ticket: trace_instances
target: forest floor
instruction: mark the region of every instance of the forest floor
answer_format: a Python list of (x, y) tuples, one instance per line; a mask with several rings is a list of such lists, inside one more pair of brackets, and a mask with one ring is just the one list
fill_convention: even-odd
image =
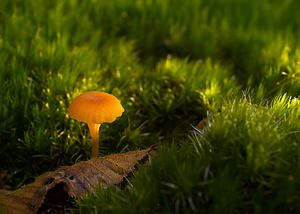
[[(87, 126), (70, 118), (67, 114), (67, 109), (74, 98), (85, 91), (103, 91), (112, 94), (120, 99), (125, 111), (114, 123), (102, 125), (100, 135), (100, 156), (146, 148), (154, 144), (158, 144), (158, 151), (150, 165), (140, 166), (124, 188), (114, 187), (91, 194), (78, 201), (74, 212), (91, 213), (191, 213), (275, 213), (300, 212), (300, 101), (297, 97), (300, 93), (300, 3), (296, 0), (279, 1), (197, 0), (147, 0), (81, 1), (77, 0), (53, 1), (34, 0), (30, 1), (0, 0), (0, 189), (14, 190), (34, 181), (36, 177), (49, 170), (54, 170), (63, 165), (70, 165), (90, 158), (91, 142)], [(195, 127), (201, 121), (206, 121), (204, 126)]]

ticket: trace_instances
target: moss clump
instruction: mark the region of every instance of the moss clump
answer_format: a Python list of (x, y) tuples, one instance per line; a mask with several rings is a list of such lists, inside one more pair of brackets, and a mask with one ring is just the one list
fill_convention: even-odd
[(225, 102), (220, 111), (212, 116), (208, 127), (200, 132), (196, 130), (189, 140), (175, 142), (168, 146), (161, 146), (157, 155), (151, 162), (151, 166), (145, 166), (137, 173), (128, 186), (121, 190), (116, 187), (105, 190), (99, 189), (95, 195), (89, 195), (79, 202), (80, 210), (90, 212), (96, 208), (99, 212), (112, 213), (120, 213), (125, 211), (132, 213), (175, 213), (203, 212), (218, 213), (235, 213), (244, 212), (257, 213), (264, 212), (273, 213), (279, 211), (283, 213), (290, 212), (299, 212), (300, 208), (298, 203), (300, 183), (298, 182), (300, 174), (298, 164), (300, 144), (299, 125), (298, 120), (300, 116), (300, 101), (296, 99), (291, 99), (285, 96), (277, 97), (272, 103), (253, 104), (250, 100), (244, 99)]
[[(73, 98), (84, 91), (104, 91), (119, 97), (126, 110), (123, 116), (110, 126), (103, 125), (101, 129), (101, 155), (130, 150), (145, 148), (154, 143), (160, 144), (162, 150), (151, 166), (143, 168), (132, 181), (133, 187), (124, 190), (116, 189), (98, 193), (80, 203), (82, 209), (90, 209), (97, 201), (104, 206), (96, 206), (100, 210), (116, 212), (122, 208), (135, 208), (142, 212), (148, 212), (151, 204), (153, 210), (169, 212), (188, 212), (198, 210), (217, 212), (225, 210), (232, 212), (239, 210), (260, 212), (264, 209), (271, 211), (297, 212), (298, 208), (295, 202), (297, 198), (298, 134), (298, 102), (296, 98), (300, 93), (300, 39), (299, 3), (295, 0), (285, 1), (248, 1), (226, 0), (199, 1), (159, 0), (129, 1), (125, 0), (105, 1), (54, 0), (47, 2), (40, 0), (25, 1), (13, 0), (0, 0), (0, 173), (7, 177), (0, 184), (7, 189), (15, 189), (32, 181), (43, 172), (90, 158), (90, 140), (87, 127), (71, 120), (66, 114), (66, 110)], [(191, 135), (191, 124), (195, 125), (205, 117), (209, 117), (210, 127), (197, 135)], [(134, 203), (125, 205), (127, 193)], [(105, 197), (111, 198), (105, 205)], [(152, 184), (155, 188), (149, 189)]]

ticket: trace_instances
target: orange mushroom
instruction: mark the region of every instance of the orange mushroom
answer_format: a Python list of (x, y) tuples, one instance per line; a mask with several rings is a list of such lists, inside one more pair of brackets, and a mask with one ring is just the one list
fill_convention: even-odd
[(108, 93), (92, 91), (93, 92), (86, 92), (82, 94), (75, 98), (68, 109), (68, 113), (70, 117), (79, 121), (87, 123), (90, 133), (92, 140), (92, 158), (98, 157), (99, 147), (99, 129), (101, 124), (105, 122), (113, 122), (117, 117), (121, 116), (124, 111), (124, 109), (121, 104), (119, 100), (114, 96)]

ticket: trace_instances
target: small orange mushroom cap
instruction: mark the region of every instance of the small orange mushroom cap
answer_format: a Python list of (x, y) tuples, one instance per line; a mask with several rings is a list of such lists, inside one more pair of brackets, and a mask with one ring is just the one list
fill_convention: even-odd
[(86, 92), (82, 94), (75, 98), (68, 109), (68, 113), (70, 116), (72, 118), (82, 122), (88, 123), (100, 124), (106, 122), (113, 122), (117, 117), (121, 116), (124, 111), (124, 109), (121, 104), (119, 100), (114, 96), (110, 94), (102, 92), (90, 91), (92, 92)]

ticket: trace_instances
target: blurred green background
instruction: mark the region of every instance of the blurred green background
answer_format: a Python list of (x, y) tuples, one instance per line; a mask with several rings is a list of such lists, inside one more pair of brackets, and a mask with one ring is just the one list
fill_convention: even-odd
[[(79, 208), (89, 213), (98, 211), (117, 213), (124, 211), (141, 213), (158, 212), (200, 212), (225, 213), (274, 211), (299, 212), (299, 141), (299, 125), (300, 61), (300, 3), (296, 0), (209, 0), (115, 0), (107, 1), (93, 0), (83, 1), (77, 0), (53, 1), (35, 0), (28, 1), (16, 0), (0, 0), (0, 188), (15, 189), (32, 181), (43, 172), (90, 158), (90, 138), (86, 125), (70, 119), (65, 112), (74, 97), (85, 91), (93, 90), (111, 93), (120, 99), (125, 109), (124, 115), (112, 124), (103, 124), (100, 134), (100, 155), (144, 148), (157, 143), (161, 149), (151, 166), (142, 168), (132, 180), (134, 186), (125, 189), (113, 188), (108, 191), (99, 190), (96, 195), (88, 197), (79, 203)], [(195, 130), (191, 127), (208, 116), (209, 124), (203, 131)]]

